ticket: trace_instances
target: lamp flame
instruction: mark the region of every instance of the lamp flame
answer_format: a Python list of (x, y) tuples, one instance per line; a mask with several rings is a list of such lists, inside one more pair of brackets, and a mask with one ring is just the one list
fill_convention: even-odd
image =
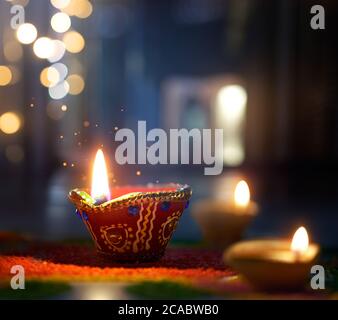
[(291, 250), (296, 253), (302, 253), (306, 252), (309, 246), (309, 241), (308, 234), (305, 228), (303, 227), (299, 227), (301, 228), (298, 228), (293, 237), (291, 245)]
[(247, 183), (243, 180), (241, 180), (236, 186), (234, 194), (234, 197), (235, 205), (241, 207), (247, 207), (250, 201), (250, 191)]
[(98, 149), (94, 162), (92, 178), (91, 196), (95, 199), (98, 200), (96, 199), (106, 198), (106, 200), (110, 200), (110, 192), (108, 178), (107, 169), (104, 157), (104, 155), (101, 149)]

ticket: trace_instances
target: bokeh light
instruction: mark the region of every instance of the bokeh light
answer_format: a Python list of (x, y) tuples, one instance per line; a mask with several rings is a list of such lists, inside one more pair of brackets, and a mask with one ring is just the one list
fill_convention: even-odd
[(15, 145), (17, 144), (13, 145), (10, 145), (6, 147), (5, 152), (6, 157), (11, 163), (18, 164), (22, 162), (24, 158), (24, 152), (23, 148), (19, 145)]
[(63, 38), (63, 41), (66, 47), (66, 50), (72, 53), (77, 53), (82, 51), (85, 45), (85, 41), (82, 35), (79, 33), (75, 31), (70, 31), (66, 33)]
[(92, 4), (88, 1), (82, 1), (80, 7), (79, 5), (78, 10), (76, 14), (75, 14), (78, 18), (85, 19), (89, 17), (92, 13), (93, 12), (93, 8)]
[(58, 71), (60, 80), (64, 80), (67, 77), (68, 73), (68, 69), (66, 65), (62, 63), (58, 62), (60, 63), (56, 63), (51, 66)]
[(52, 57), (54, 52), (54, 46), (53, 42), (50, 38), (44, 37), (40, 37), (42, 38), (38, 38), (35, 42), (33, 48), (35, 54), (38, 58), (45, 59)]
[(0, 86), (5, 86), (9, 84), (11, 82), (12, 78), (12, 73), (9, 67), (5, 66), (1, 65), (3, 66), (0, 66)]
[(22, 57), (23, 56), (23, 52), (21, 44), (16, 41), (9, 41), (5, 42), (3, 50), (6, 60), (10, 62), (15, 62), (19, 61)]
[(68, 5), (61, 10), (71, 16), (76, 16), (79, 18), (86, 18), (90, 16), (93, 10), (92, 4), (87, 0), (70, 0)]
[(227, 85), (221, 88), (220, 89), (217, 95), (216, 123), (218, 128), (222, 128), (224, 132), (223, 153), (223, 158), (224, 164), (231, 166), (237, 166), (243, 163), (245, 159), (245, 151), (243, 130), (242, 130), (245, 119), (247, 96), (246, 90), (242, 86), (235, 84)]
[(30, 44), (34, 42), (37, 37), (37, 30), (35, 26), (33, 24), (29, 23), (23, 23), (25, 24), (21, 24), (17, 30), (16, 34), (18, 41), (22, 43), (23, 44)]
[(54, 31), (59, 33), (63, 33), (70, 29), (71, 24), (71, 20), (69, 16), (65, 13), (61, 12), (57, 12), (59, 13), (54, 14), (51, 19), (51, 25)]
[(220, 106), (224, 111), (224, 113), (227, 117), (232, 119), (236, 119), (242, 116), (243, 112), (244, 112), (247, 99), (247, 95), (245, 90), (242, 86), (238, 85), (229, 85), (220, 89), (217, 99)]
[(69, 85), (69, 94), (73, 95), (77, 95), (81, 93), (84, 89), (85, 85), (85, 83), (83, 79), (80, 75), (74, 74), (72, 75), (70, 75), (67, 79), (67, 81)]
[(60, 75), (57, 69), (52, 66), (50, 67), (48, 67), (44, 68), (40, 74), (40, 81), (43, 86), (47, 87), (51, 87), (56, 85), (60, 80)]
[(53, 52), (51, 56), (47, 58), (50, 63), (56, 62), (62, 59), (64, 55), (66, 50), (65, 46), (63, 42), (59, 40), (52, 40), (53, 46)]
[(60, 9), (66, 8), (70, 3), (70, 0), (51, 0), (51, 3), (55, 8)]
[(17, 132), (20, 129), (21, 125), (21, 121), (19, 115), (13, 112), (7, 112), (3, 114), (2, 114), (0, 118), (0, 130), (6, 134), (13, 134)]
[[(65, 113), (61, 108), (60, 102), (54, 101), (49, 102), (46, 109), (46, 112), (49, 118), (53, 120), (59, 120), (63, 118), (65, 114)], [(60, 136), (60, 139), (63, 139), (63, 136)]]
[(69, 85), (67, 81), (62, 81), (62, 82), (58, 84), (55, 86), (49, 88), (49, 94), (52, 99), (57, 100), (64, 98), (68, 93), (69, 91)]

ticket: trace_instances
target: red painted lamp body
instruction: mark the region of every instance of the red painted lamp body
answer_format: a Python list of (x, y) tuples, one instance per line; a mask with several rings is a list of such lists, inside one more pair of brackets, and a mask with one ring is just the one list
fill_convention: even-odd
[(155, 261), (162, 257), (183, 212), (188, 205), (192, 192), (190, 187), (186, 185), (171, 184), (154, 187), (141, 186), (131, 187), (116, 187), (111, 193), (112, 200), (102, 203), (98, 203), (90, 196), (86, 190), (76, 189), (72, 190), (69, 194), (69, 198), (75, 205), (77, 209), (76, 212), (85, 224), (94, 242), (99, 253), (111, 258), (116, 261)]

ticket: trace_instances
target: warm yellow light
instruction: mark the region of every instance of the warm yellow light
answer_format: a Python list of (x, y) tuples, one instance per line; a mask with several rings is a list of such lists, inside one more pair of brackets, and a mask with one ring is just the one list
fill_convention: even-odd
[(98, 199), (104, 197), (108, 200), (110, 199), (110, 191), (109, 187), (107, 170), (104, 155), (101, 149), (99, 149), (96, 154), (96, 155), (93, 168), (92, 181), (91, 195), (94, 199)]
[(291, 250), (296, 253), (303, 253), (307, 251), (309, 246), (309, 241), (308, 234), (305, 228), (303, 227), (299, 227), (301, 228), (298, 228), (293, 237), (291, 244)]
[(83, 50), (83, 49), (85, 45), (85, 41), (82, 35), (79, 33), (75, 31), (70, 31), (66, 33), (63, 38), (63, 41), (66, 47), (66, 50), (72, 53), (77, 53)]
[(92, 11), (93, 11), (92, 4), (87, 0), (70, 0), (68, 5), (61, 10), (71, 16), (76, 16), (79, 18), (86, 18), (91, 15)]
[(70, 28), (71, 24), (71, 20), (69, 16), (65, 13), (61, 12), (57, 12), (59, 13), (54, 14), (51, 19), (51, 25), (54, 31), (58, 32), (59, 33), (63, 33), (67, 31)]
[(23, 44), (30, 44), (34, 42), (37, 37), (37, 30), (35, 26), (33, 24), (29, 23), (23, 23), (25, 24), (21, 24), (17, 30), (16, 34), (18, 41), (22, 43)]
[(60, 9), (66, 8), (69, 5), (70, 1), (71, 0), (51, 0), (51, 3), (55, 8)]
[(17, 132), (20, 128), (21, 126), (21, 122), (20, 118), (16, 113), (12, 112), (5, 112), (0, 118), (0, 130), (4, 132), (6, 134), (13, 134)]
[(92, 14), (93, 8), (92, 4), (88, 1), (87, 0), (83, 0), (82, 2), (81, 0), (81, 4), (78, 8), (78, 11), (74, 14), (79, 18), (84, 19), (89, 17)]
[(10, 69), (6, 66), (0, 66), (0, 86), (5, 86), (9, 84), (11, 82), (12, 78), (12, 73)]
[(33, 49), (34, 52), (37, 57), (42, 59), (46, 59), (53, 56), (54, 52), (54, 44), (52, 40), (46, 37), (42, 37), (38, 39), (37, 39), (34, 44)]
[(46, 87), (51, 87), (56, 85), (60, 80), (60, 75), (57, 69), (53, 67), (46, 67), (48, 68), (44, 68), (40, 74), (40, 80), (43, 86), (44, 85)]
[(85, 83), (83, 79), (80, 75), (74, 74), (72, 75), (70, 75), (67, 79), (67, 81), (70, 87), (69, 92), (69, 94), (73, 95), (77, 95), (81, 93), (83, 90), (85, 86)]
[(236, 120), (241, 117), (244, 111), (247, 100), (247, 95), (245, 90), (242, 86), (238, 85), (229, 85), (224, 87), (219, 91), (217, 99), (219, 104), (223, 110), (227, 118), (232, 120)]
[(223, 129), (224, 133), (223, 154), (223, 160), (226, 165), (235, 166), (242, 164), (245, 158), (244, 128), (246, 113), (247, 95), (245, 90), (242, 86), (235, 84), (223, 86), (218, 92), (216, 99), (216, 126)]
[(236, 186), (234, 194), (234, 199), (236, 206), (243, 207), (247, 207), (250, 201), (250, 191), (247, 183), (243, 180), (241, 180)]

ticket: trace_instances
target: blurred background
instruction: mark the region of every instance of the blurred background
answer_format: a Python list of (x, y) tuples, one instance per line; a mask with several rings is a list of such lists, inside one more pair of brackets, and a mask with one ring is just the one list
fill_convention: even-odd
[[(337, 227), (338, 223), (338, 179), (337, 38), (338, 5), (335, 1), (287, 0), (170, 0), (94, 0), (1, 0), (0, 9), (0, 230), (22, 232), (49, 239), (58, 239), (87, 237), (87, 231), (74, 214), (74, 209), (67, 199), (68, 190), (75, 187), (90, 186), (90, 168), (96, 149), (102, 146), (108, 159), (112, 185), (176, 182), (191, 184), (194, 193), (192, 201), (226, 193), (230, 181), (243, 178), (248, 182), (253, 199), (259, 203), (261, 212), (248, 231), (247, 236), (290, 236), (300, 224), (307, 226), (313, 240), (328, 246), (338, 245)], [(224, 128), (224, 170), (221, 176), (203, 176), (203, 166), (191, 165), (130, 165), (120, 166), (114, 162), (114, 133), (120, 128), (137, 128), (137, 120), (146, 120), (148, 128)], [(200, 230), (188, 211), (183, 216), (174, 238), (180, 240), (197, 240), (201, 238)], [(320, 3), (325, 9), (325, 30), (314, 30), (310, 28), (311, 6)], [(15, 5), (24, 6), (25, 23), (16, 30), (10, 26), (16, 16)]]

